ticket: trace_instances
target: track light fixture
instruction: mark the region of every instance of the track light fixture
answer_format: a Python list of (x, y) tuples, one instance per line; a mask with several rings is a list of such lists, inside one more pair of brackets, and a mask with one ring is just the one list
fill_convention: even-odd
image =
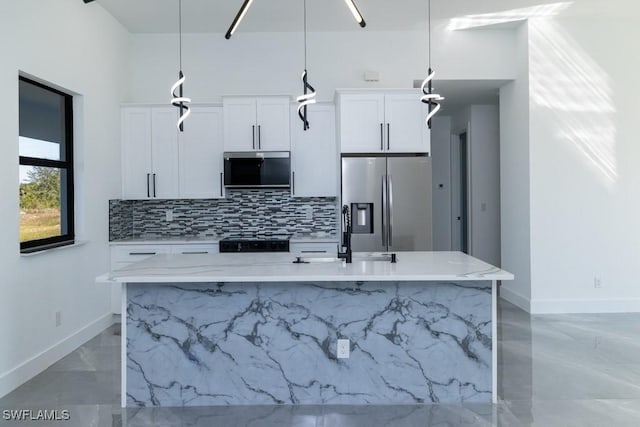
[(359, 10), (355, 4), (353, 0), (345, 0), (346, 3), (349, 9), (354, 17), (356, 21), (360, 26), (364, 28), (366, 25), (366, 23), (363, 18)]
[[(227, 31), (225, 35), (225, 39), (230, 39), (236, 30), (238, 26), (246, 14), (253, 1), (254, 0), (244, 0), (244, 1), (240, 9), (236, 15), (231, 25)], [(345, 0), (347, 5), (360, 27), (365, 27), (366, 23), (363, 18), (360, 12), (354, 2), (354, 0)]]
[(245, 0), (233, 21), (227, 32), (225, 35), (225, 39), (230, 39), (233, 34), (244, 17), (248, 9), (252, 5), (253, 0)]

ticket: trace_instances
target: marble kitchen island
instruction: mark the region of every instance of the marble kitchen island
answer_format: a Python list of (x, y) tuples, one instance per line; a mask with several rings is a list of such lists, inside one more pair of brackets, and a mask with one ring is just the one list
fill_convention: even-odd
[[(397, 252), (397, 263), (374, 261), (355, 253), (353, 263), (333, 262), (292, 263), (292, 254), (226, 254), (158, 255), (101, 277), (97, 280), (117, 282), (123, 285), (122, 356), (122, 406), (186, 406), (263, 404), (393, 404), (483, 402), (496, 401), (496, 301), (497, 281), (514, 279), (510, 273), (459, 252)], [(349, 358), (337, 358), (337, 339), (349, 340)]]

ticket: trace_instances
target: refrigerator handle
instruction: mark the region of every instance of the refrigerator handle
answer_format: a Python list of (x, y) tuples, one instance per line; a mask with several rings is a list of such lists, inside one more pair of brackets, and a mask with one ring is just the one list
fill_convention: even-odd
[(384, 151), (384, 136), (383, 123), (380, 123), (380, 142), (381, 146), (380, 150), (383, 151)]
[(392, 175), (387, 175), (388, 182), (387, 186), (388, 190), (388, 197), (389, 201), (388, 206), (389, 206), (388, 227), (388, 244), (390, 248), (393, 244), (392, 241), (393, 229), (392, 231), (393, 225), (393, 190)]
[(386, 178), (383, 174), (381, 181), (382, 190), (381, 194), (382, 194), (381, 206), (382, 236), (382, 244), (385, 248), (387, 244), (386, 239), (386, 228), (385, 221), (387, 205), (386, 181)]

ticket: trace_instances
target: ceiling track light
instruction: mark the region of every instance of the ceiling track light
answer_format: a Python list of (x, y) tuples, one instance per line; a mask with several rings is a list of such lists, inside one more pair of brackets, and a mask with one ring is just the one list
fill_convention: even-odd
[[(180, 113), (177, 123), (177, 127), (182, 133), (184, 130), (183, 123), (190, 114), (190, 110), (187, 104), (191, 102), (191, 99), (183, 96), (183, 84), (185, 80), (185, 77), (182, 70), (182, 34), (181, 27), (182, 19), (181, 15), (182, 7), (182, 0), (179, 0), (179, 74), (178, 72), (179, 78), (171, 87), (170, 92), (173, 98), (171, 100), (171, 104), (179, 109)], [(175, 93), (177, 89), (179, 93)]]
[(363, 18), (359, 10), (355, 4), (353, 0), (345, 0), (346, 3), (349, 9), (354, 17), (356, 21), (360, 26), (364, 28), (366, 25), (366, 23)]
[(428, 74), (421, 85), (421, 90), (423, 94), (420, 99), (420, 101), (428, 105), (428, 112), (425, 119), (425, 122), (428, 128), (431, 129), (431, 119), (441, 108), (439, 101), (446, 99), (440, 95), (433, 92), (432, 82), (435, 74), (431, 67), (431, 0), (428, 0), (428, 68)]
[[(236, 30), (242, 20), (246, 14), (253, 1), (254, 0), (244, 0), (244, 1), (240, 9), (236, 15), (231, 25), (227, 31), (225, 35), (225, 39), (229, 40)], [(364, 28), (366, 24), (359, 10), (355, 4), (353, 0), (345, 0), (346, 4), (357, 22), (360, 26)]]
[(230, 39), (247, 12), (253, 1), (254, 0), (245, 0), (233, 21), (226, 34), (225, 35), (225, 39)]

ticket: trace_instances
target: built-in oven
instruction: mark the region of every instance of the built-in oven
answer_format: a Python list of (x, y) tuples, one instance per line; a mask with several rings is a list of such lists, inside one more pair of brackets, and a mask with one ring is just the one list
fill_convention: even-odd
[(290, 185), (290, 152), (224, 152), (224, 187), (247, 188), (272, 187), (288, 188)]

